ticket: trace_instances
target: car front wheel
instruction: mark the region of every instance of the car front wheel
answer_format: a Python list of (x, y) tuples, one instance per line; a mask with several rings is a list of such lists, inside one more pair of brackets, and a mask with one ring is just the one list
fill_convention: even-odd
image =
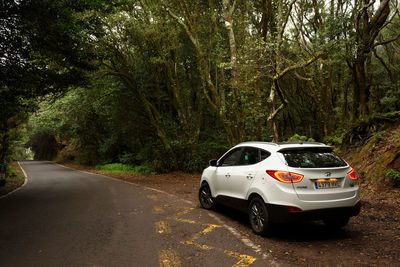
[(201, 206), (205, 209), (210, 209), (214, 208), (215, 204), (211, 192), (209, 185), (206, 183), (205, 183), (200, 187), (199, 192), (199, 199)]
[(248, 214), (251, 227), (254, 232), (259, 235), (266, 235), (270, 233), (272, 227), (271, 222), (266, 206), (264, 202), (261, 198), (257, 197), (255, 197), (251, 199), (250, 204), (248, 208)]

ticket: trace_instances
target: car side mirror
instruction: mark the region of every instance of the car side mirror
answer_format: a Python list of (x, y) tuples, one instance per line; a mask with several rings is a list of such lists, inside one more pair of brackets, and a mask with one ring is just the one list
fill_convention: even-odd
[(213, 159), (209, 161), (209, 165), (213, 167), (217, 167), (217, 160), (215, 159)]

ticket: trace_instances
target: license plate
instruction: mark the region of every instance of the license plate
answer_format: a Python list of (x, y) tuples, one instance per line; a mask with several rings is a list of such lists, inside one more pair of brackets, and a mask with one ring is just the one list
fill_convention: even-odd
[(325, 189), (336, 188), (340, 187), (339, 179), (318, 179), (315, 183), (315, 188), (318, 189)]

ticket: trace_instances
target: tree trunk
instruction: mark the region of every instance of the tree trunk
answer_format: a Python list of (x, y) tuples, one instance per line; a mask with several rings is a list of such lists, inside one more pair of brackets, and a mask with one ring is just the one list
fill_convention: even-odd
[(357, 76), (356, 66), (354, 65), (352, 66), (353, 80), (353, 93), (351, 107), (351, 121), (354, 121), (358, 119), (359, 115), (359, 105), (360, 107), (359, 101), (360, 97), (358, 81)]
[(262, 3), (262, 7), (263, 11), (262, 12), (262, 16), (258, 29), (258, 31), (260, 35), (264, 41), (267, 41), (267, 34), (269, 30), (270, 24), (273, 18), (272, 11), (272, 0), (263, 0)]
[[(211, 78), (211, 70), (205, 50), (202, 45), (196, 31), (187, 24), (192, 19), (187, 17), (183, 19), (172, 11), (168, 6), (163, 0), (159, 0), (159, 3), (164, 6), (165, 9), (172, 18), (183, 27), (189, 38), (194, 46), (196, 52), (197, 62), (197, 66), (202, 83), (203, 91), (204, 96), (210, 105), (217, 113), (222, 122), (228, 138), (229, 143), (232, 145), (236, 144), (240, 139), (236, 131), (232, 127), (232, 121), (228, 119), (226, 109), (223, 108), (221, 101), (221, 97), (217, 88)], [(233, 117), (233, 125), (237, 124)], [(236, 3), (236, 0), (233, 2)]]
[(231, 1), (229, 0), (223, 0), (223, 7), (225, 26), (228, 32), (229, 45), (230, 51), (231, 79), (230, 86), (233, 93), (233, 100), (232, 111), (233, 119), (235, 123), (233, 126), (233, 130), (235, 133), (235, 135), (239, 142), (244, 141), (245, 135), (244, 130), (245, 126), (242, 117), (242, 105), (241, 100), (239, 94), (237, 82), (238, 77), (237, 68), (237, 52), (235, 36), (233, 28), (233, 15), (235, 10), (236, 4), (236, 0)]
[[(277, 34), (276, 38), (277, 42), (275, 62), (274, 61), (276, 73), (280, 73), (282, 67), (281, 58), (282, 57), (281, 52), (281, 47), (283, 38), (282, 33), (283, 35), (283, 0), (279, 0), (278, 3), (277, 29)], [(278, 111), (276, 111), (275, 102), (275, 90), (278, 90), (277, 86), (278, 82), (274, 81), (271, 86), (270, 99), (272, 112), (270, 113), (274, 114)], [(276, 125), (275, 118), (271, 118), (271, 122), (273, 129), (274, 137), (274, 141), (277, 142), (279, 141), (279, 133)]]
[(360, 115), (362, 117), (369, 115), (368, 105), (369, 91), (366, 74), (365, 63), (367, 58), (375, 46), (375, 41), (380, 32), (387, 24), (387, 20), (389, 16), (390, 12), (389, 0), (381, 0), (378, 8), (374, 12), (374, 7), (369, 0), (356, 1), (356, 19), (355, 23), (357, 51), (354, 66), (355, 70), (354, 74), (355, 82), (353, 101), (353, 105), (359, 104), (359, 114), (355, 113), (353, 108), (353, 116)]
[(365, 56), (363, 55), (359, 55), (356, 61), (355, 67), (356, 75), (356, 87), (358, 87), (359, 99), (355, 98), (355, 101), (359, 101), (360, 113), (359, 113), (361, 117), (368, 115), (368, 92), (366, 76), (365, 63)]

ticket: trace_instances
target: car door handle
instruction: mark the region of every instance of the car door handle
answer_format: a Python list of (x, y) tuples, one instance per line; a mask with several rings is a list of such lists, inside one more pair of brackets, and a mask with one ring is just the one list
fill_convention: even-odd
[(253, 178), (252, 174), (247, 174), (249, 175), (245, 177), (248, 179), (252, 179)]
[(225, 176), (228, 178), (231, 176), (228, 172)]

